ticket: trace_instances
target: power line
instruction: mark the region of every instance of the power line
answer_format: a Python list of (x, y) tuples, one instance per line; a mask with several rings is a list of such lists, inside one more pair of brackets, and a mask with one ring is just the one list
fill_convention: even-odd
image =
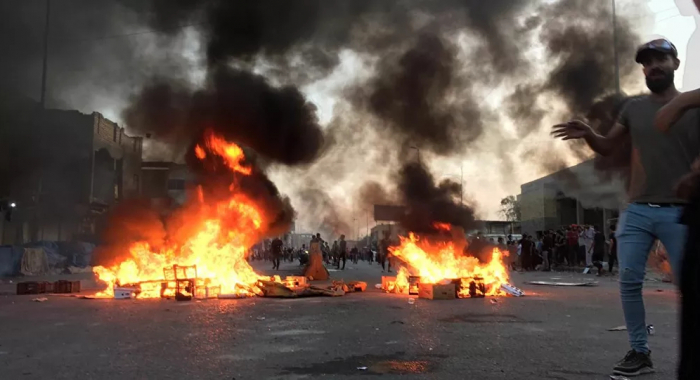
[[(150, 34), (157, 34), (164, 33), (164, 31), (150, 29), (152, 30), (146, 30), (135, 32), (120, 34), (110, 35), (92, 38), (86, 39), (59, 39), (55, 42), (67, 42), (71, 43), (88, 42), (127, 37)], [(205, 25), (202, 23), (192, 24), (183, 25), (167, 30), (170, 32), (184, 29), (189, 27)]]

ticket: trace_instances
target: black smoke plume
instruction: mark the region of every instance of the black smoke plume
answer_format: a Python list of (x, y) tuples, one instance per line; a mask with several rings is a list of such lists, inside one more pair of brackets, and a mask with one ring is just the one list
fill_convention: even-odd
[(323, 135), (315, 113), (315, 106), (307, 101), (298, 89), (288, 86), (278, 88), (271, 86), (264, 77), (245, 71), (221, 66), (211, 70), (205, 88), (192, 92), (179, 83), (165, 80), (156, 80), (133, 98), (133, 102), (124, 112), (124, 117), (130, 127), (143, 133), (152, 133), (154, 137), (170, 143), (189, 146), (205, 128), (212, 129), (225, 138), (253, 149), (257, 153), (274, 162), (290, 165), (310, 163), (316, 158), (323, 144)]
[(460, 203), (461, 184), (447, 179), (438, 184), (427, 168), (421, 162), (411, 162), (405, 164), (398, 173), (397, 183), (400, 200), (406, 207), (407, 211), (401, 223), (403, 227), (410, 231), (421, 233), (437, 231), (434, 223), (439, 222), (461, 227), (466, 231), (476, 226), (474, 211), (468, 206)]

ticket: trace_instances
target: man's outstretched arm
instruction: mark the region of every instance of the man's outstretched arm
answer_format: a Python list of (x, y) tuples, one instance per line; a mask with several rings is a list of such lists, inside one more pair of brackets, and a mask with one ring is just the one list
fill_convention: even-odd
[(604, 156), (610, 155), (622, 142), (628, 131), (627, 127), (617, 122), (607, 135), (603, 136), (597, 133), (587, 124), (579, 120), (573, 120), (566, 123), (559, 124), (554, 126), (551, 133), (556, 138), (560, 138), (564, 140), (580, 139), (584, 139), (591, 149), (597, 153)]

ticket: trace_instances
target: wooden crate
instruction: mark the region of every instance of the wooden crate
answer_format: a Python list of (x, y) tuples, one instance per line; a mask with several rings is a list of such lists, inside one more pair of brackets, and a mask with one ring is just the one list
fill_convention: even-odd
[(73, 281), (59, 280), (54, 283), (53, 290), (54, 293), (79, 293), (81, 290), (81, 286), (80, 281)]
[(418, 294), (419, 298), (429, 299), (434, 300), (446, 300), (455, 299), (456, 297), (455, 285), (452, 283), (446, 285), (434, 284), (427, 284), (419, 283), (419, 290)]
[(17, 283), (17, 287), (16, 292), (17, 295), (42, 294), (52, 292), (53, 288), (53, 284), (49, 282), (41, 282), (32, 281), (28, 282), (23, 282)]

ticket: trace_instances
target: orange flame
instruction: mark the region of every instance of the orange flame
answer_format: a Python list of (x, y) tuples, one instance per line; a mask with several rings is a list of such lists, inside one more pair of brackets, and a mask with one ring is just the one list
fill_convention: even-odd
[[(508, 272), (503, 262), (502, 253), (497, 248), (493, 248), (490, 261), (482, 264), (477, 258), (464, 255), (460, 252), (456, 252), (453, 242), (441, 243), (431, 243), (427, 241), (422, 241), (415, 233), (410, 233), (408, 238), (400, 237), (401, 243), (398, 247), (390, 248), (391, 254), (410, 267), (415, 275), (420, 276), (420, 283), (436, 284), (446, 280), (461, 279), (463, 284), (468, 285), (470, 281), (477, 279), (485, 284), (487, 296), (505, 295), (500, 286), (509, 282)], [(399, 270), (396, 282), (408, 285), (409, 270)], [(460, 291), (459, 297), (469, 297), (468, 290)]]
[[(251, 174), (252, 168), (241, 164), (245, 159), (243, 151), (238, 145), (228, 142), (221, 137), (210, 131), (206, 135), (206, 145), (213, 153), (223, 158), (227, 165), (232, 171), (241, 173), (245, 175)], [(201, 159), (203, 159), (197, 151), (195, 151), (197, 156)]]
[[(168, 278), (174, 265), (185, 266), (196, 266), (197, 287), (222, 293), (244, 295), (252, 295), (259, 292), (255, 285), (259, 279), (271, 280), (270, 278), (258, 275), (246, 261), (246, 251), (264, 236), (266, 223), (264, 215), (253, 201), (241, 193), (232, 185), (227, 199), (206, 199), (202, 187), (197, 187), (195, 197), (189, 206), (194, 210), (181, 228), (187, 234), (181, 242), (156, 251), (145, 242), (133, 243), (129, 250), (129, 256), (119, 263), (110, 267), (97, 266), (93, 268), (95, 274), (109, 286), (97, 296), (113, 296), (113, 287), (131, 284), (139, 284), (141, 292), (139, 298), (151, 298), (160, 297), (164, 288), (168, 288), (165, 295), (172, 295), (173, 278)], [(233, 173), (250, 174), (252, 169), (242, 164), (245, 159), (242, 149), (234, 143), (230, 143), (209, 131), (206, 136), (204, 147), (198, 145), (194, 147), (195, 155), (201, 160), (205, 159), (208, 153), (222, 157)], [(184, 277), (190, 277), (195, 275), (189, 274)]]

